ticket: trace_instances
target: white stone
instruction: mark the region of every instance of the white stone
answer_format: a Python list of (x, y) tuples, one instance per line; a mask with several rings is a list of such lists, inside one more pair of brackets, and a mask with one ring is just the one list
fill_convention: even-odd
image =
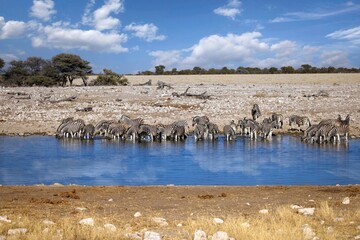
[(153, 216), (152, 221), (160, 225), (161, 226), (168, 226), (168, 224), (166, 220), (166, 219), (159, 217), (154, 217)]
[(292, 209), (297, 209), (304, 208), (302, 206), (295, 204), (294, 204), (290, 206)]
[(305, 215), (313, 215), (315, 211), (315, 208), (299, 208), (298, 211), (298, 213)]
[(346, 204), (344, 205), (350, 204), (350, 198), (349, 197), (345, 197), (342, 202), (342, 204)]
[(46, 225), (52, 225), (56, 224), (52, 221), (47, 219), (43, 221), (43, 224)]
[(214, 218), (213, 221), (213, 223), (218, 224), (223, 224), (224, 222), (225, 221), (219, 218)]
[(239, 225), (244, 228), (249, 228), (251, 225), (247, 222), (245, 222)]
[(268, 209), (263, 209), (258, 212), (261, 214), (268, 214), (269, 213)]
[(115, 225), (108, 223), (106, 224), (104, 224), (104, 228), (112, 232), (115, 232), (117, 229)]
[[(2, 235), (0, 235), (0, 240), (6, 240), (6, 236)], [(0, 184), (0, 186), (1, 186), (1, 185)]]
[(183, 225), (180, 223), (175, 226), (179, 227), (182, 227)]
[(326, 232), (329, 234), (334, 232), (334, 228), (330, 226), (328, 228), (327, 226)]
[(9, 229), (7, 234), (10, 235), (24, 234), (28, 232), (28, 229), (24, 228), (18, 228), (14, 229)]
[(127, 238), (137, 240), (142, 240), (141, 234), (138, 232), (134, 233), (130, 233), (125, 235)]
[(340, 222), (344, 221), (344, 218), (340, 217), (338, 217), (333, 220), (336, 222)]
[(228, 240), (229, 237), (227, 233), (222, 231), (220, 231), (216, 232), (212, 237), (212, 240)]
[(161, 240), (161, 237), (159, 233), (151, 231), (146, 231), (144, 234), (144, 240)]
[(353, 238), (355, 239), (360, 239), (360, 235), (358, 235)]
[(8, 219), (7, 216), (0, 216), (0, 221), (7, 222), (7, 223), (11, 223), (11, 220)]
[(85, 211), (88, 209), (84, 207), (78, 207), (76, 208), (75, 209), (75, 210), (80, 211)]
[(115, 201), (111, 198), (107, 200), (110, 202), (112, 202)]
[(94, 222), (93, 218), (86, 218), (79, 221), (80, 226), (81, 225), (83, 225), (94, 226)]
[(194, 234), (194, 240), (207, 240), (207, 237), (205, 232), (201, 230), (196, 230)]
[(306, 223), (303, 227), (303, 232), (304, 240), (312, 240), (315, 236), (316, 235), (312, 228), (307, 224)]
[(142, 216), (143, 215), (139, 212), (137, 212), (134, 214), (134, 218), (135, 216), (137, 218)]

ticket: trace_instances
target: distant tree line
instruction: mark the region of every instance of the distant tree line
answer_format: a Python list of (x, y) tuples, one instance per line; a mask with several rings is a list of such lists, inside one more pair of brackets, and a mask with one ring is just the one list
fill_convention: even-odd
[(243, 67), (241, 66), (235, 69), (224, 67), (220, 69), (213, 68), (205, 69), (197, 66), (192, 69), (177, 70), (176, 68), (173, 68), (169, 71), (165, 71), (166, 66), (162, 65), (155, 66), (155, 71), (145, 71), (137, 73), (140, 75), (187, 75), (210, 74), (288, 74), (299, 73), (303, 74), (310, 73), (360, 73), (360, 68), (346, 68), (342, 67), (336, 68), (331, 66), (318, 68), (310, 65), (311, 64), (304, 64), (299, 68), (295, 69), (294, 67), (290, 66), (284, 66), (280, 68), (272, 67), (268, 68), (248, 67)]
[(3, 74), (0, 79), (0, 85), (7, 86), (64, 86), (67, 84), (72, 85), (75, 78), (79, 78), (82, 79), (84, 86), (91, 85), (127, 85), (127, 79), (122, 76), (107, 69), (103, 69), (104, 74), (99, 74), (97, 78), (92, 82), (88, 83), (88, 77), (92, 72), (92, 67), (90, 66), (88, 61), (82, 59), (79, 55), (62, 53), (55, 56), (50, 60), (46, 60), (39, 57), (30, 57), (25, 60), (12, 60), (6, 70), (1, 70), (4, 68), (5, 64), (4, 60), (0, 58), (0, 72)]

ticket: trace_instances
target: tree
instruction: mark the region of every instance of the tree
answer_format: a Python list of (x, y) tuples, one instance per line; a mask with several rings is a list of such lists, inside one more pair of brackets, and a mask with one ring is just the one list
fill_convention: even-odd
[(77, 55), (71, 54), (62, 53), (57, 55), (52, 58), (52, 62), (59, 73), (61, 81), (61, 85), (64, 86), (68, 80), (71, 86), (73, 82), (73, 81), (76, 77), (80, 77), (83, 81), (84, 85), (87, 86), (87, 75), (91, 73), (92, 69), (88, 61), (81, 59), (81, 57)]
[(164, 72), (165, 66), (161, 65), (157, 65), (159, 66), (155, 66), (155, 74), (160, 75), (162, 75)]
[(312, 67), (310, 64), (304, 64), (302, 65), (301, 66), (301, 70), (299, 70), (303, 73), (310, 73), (310, 71)]
[(14, 60), (9, 63), (10, 66), (5, 73), (4, 78), (5, 79), (4, 84), (9, 85), (21, 86), (24, 85), (26, 79), (29, 74), (28, 73), (26, 69), (24, 61), (18, 60)]
[(272, 74), (279, 72), (277, 71), (279, 70), (275, 67), (270, 67), (269, 69), (269, 73)]
[(1, 58), (0, 59), (0, 73), (2, 69), (5, 65), (5, 61)]
[(295, 69), (291, 66), (285, 66), (281, 67), (281, 72), (284, 73), (294, 73), (295, 71)]
[(43, 59), (39, 57), (29, 57), (24, 63), (27, 70), (30, 75), (36, 75), (40, 73), (47, 63), (46, 60)]
[(199, 67), (194, 67), (192, 71), (192, 74), (201, 74), (203, 71), (203, 69)]

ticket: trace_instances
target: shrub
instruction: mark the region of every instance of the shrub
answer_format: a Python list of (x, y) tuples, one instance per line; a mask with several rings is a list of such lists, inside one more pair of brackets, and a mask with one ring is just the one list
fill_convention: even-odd
[(48, 87), (56, 85), (58, 82), (54, 79), (46, 76), (40, 75), (35, 75), (27, 77), (25, 81), (24, 80), (24, 85), (29, 86), (44, 86)]
[(104, 74), (99, 75), (96, 79), (91, 82), (90, 85), (96, 86), (100, 86), (107, 85), (105, 86), (114, 85), (128, 85), (128, 80), (122, 75), (115, 73), (110, 70), (105, 69), (103, 70)]

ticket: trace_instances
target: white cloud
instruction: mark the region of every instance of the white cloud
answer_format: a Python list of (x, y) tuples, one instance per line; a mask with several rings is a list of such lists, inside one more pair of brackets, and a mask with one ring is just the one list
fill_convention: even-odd
[(126, 52), (129, 50), (121, 46), (121, 44), (127, 41), (127, 36), (124, 34), (112, 33), (103, 33), (97, 30), (91, 30), (73, 29), (56, 24), (51, 26), (39, 27), (39, 35), (32, 37), (32, 45), (35, 47), (45, 47), (49, 48), (70, 49), (79, 49), (92, 51), (97, 52), (110, 52), (115, 53)]
[(54, 10), (54, 4), (53, 0), (33, 0), (33, 6), (32, 4), (30, 15), (44, 21), (49, 21), (52, 15), (56, 13), (56, 10)]
[(128, 31), (132, 31), (134, 32), (133, 35), (139, 38), (143, 39), (148, 42), (150, 42), (156, 40), (163, 40), (167, 37), (163, 35), (157, 35), (158, 27), (151, 23), (149, 24), (137, 25), (133, 23), (130, 23), (132, 24), (126, 26), (124, 29)]
[(347, 40), (355, 44), (360, 44), (360, 25), (359, 27), (351, 28), (352, 29), (340, 30), (336, 31), (325, 36), (328, 38), (342, 40)]
[(92, 21), (93, 24), (97, 30), (109, 30), (114, 29), (120, 25), (120, 20), (111, 16), (109, 16), (113, 13), (117, 14), (123, 11), (124, 10), (124, 6), (122, 0), (107, 0), (104, 5), (99, 8), (93, 12)]
[(9, 53), (0, 53), (0, 58), (4, 60), (4, 61), (8, 63), (9, 62), (13, 61), (14, 60), (18, 60), (18, 57), (16, 55)]
[(0, 39), (7, 39), (16, 38), (22, 36), (26, 31), (26, 24), (25, 22), (17, 21), (9, 21), (5, 22), (5, 18), (0, 16)]
[(161, 65), (165, 65), (165, 62), (167, 67), (174, 66), (183, 60), (181, 54), (182, 56), (182, 51), (176, 50), (172, 51), (153, 51), (148, 54), (156, 59), (154, 61), (154, 66)]
[(227, 5), (215, 9), (214, 12), (214, 13), (219, 15), (228, 17), (233, 20), (235, 20), (236, 15), (239, 15), (242, 11), (242, 9), (240, 9), (241, 3), (240, 1), (236, 0), (229, 0), (228, 4), (225, 4)]
[(313, 20), (322, 19), (333, 16), (335, 16), (360, 10), (360, 5), (350, 4), (351, 5), (346, 4), (345, 8), (339, 8), (332, 10), (320, 10), (312, 12), (292, 12), (286, 13), (279, 17), (273, 18), (275, 19), (270, 20), (271, 23), (280, 23), (284, 22), (301, 21)]
[(281, 57), (291, 57), (296, 50), (297, 47), (295, 42), (293, 41), (285, 40), (278, 43), (271, 45), (271, 48), (270, 48), (272, 51), (276, 52), (276, 56)]
[(320, 66), (329, 67), (327, 66), (339, 67), (343, 67), (350, 66), (350, 63), (348, 59), (347, 53), (346, 53), (342, 51), (335, 50), (333, 51), (324, 52), (320, 57), (321, 61), (320, 62)]

